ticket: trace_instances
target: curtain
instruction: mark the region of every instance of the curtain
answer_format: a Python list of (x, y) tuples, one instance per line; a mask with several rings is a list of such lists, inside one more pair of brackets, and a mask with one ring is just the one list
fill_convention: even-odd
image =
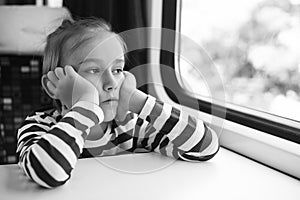
[(3, 0), (3, 4), (8, 5), (35, 5), (36, 1), (37, 0)]

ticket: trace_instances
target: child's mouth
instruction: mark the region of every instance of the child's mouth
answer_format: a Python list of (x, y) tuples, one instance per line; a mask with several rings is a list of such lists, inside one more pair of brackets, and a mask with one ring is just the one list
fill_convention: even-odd
[(104, 104), (117, 103), (118, 101), (118, 99), (109, 99), (102, 102)]

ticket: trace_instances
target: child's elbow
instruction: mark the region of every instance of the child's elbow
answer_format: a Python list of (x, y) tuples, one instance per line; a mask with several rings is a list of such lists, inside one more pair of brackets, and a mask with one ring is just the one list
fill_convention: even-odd
[(42, 183), (38, 182), (40, 181), (34, 180), (35, 184), (36, 182), (40, 187), (48, 189), (52, 189), (62, 186), (66, 183), (67, 183), (69, 179), (65, 179), (67, 180), (55, 181), (54, 183), (53, 181), (51, 185)]
[[(34, 156), (35, 155), (28, 155), (21, 163), (21, 160), (19, 164), (20, 166), (28, 177), (33, 181), (40, 186), (44, 188), (55, 188), (64, 185), (70, 178), (71, 169), (68, 173), (59, 165), (45, 166), (45, 161), (41, 159), (37, 160)], [(25, 166), (24, 162), (28, 164)]]
[[(65, 175), (65, 177), (59, 177), (55, 171), (52, 175), (51, 173), (51, 178), (47, 179), (49, 180), (44, 181), (44, 183), (43, 184), (39, 184), (36, 180), (35, 182), (36, 182), (42, 187), (49, 188), (49, 189), (58, 187), (62, 186), (67, 183), (70, 178), (70, 175), (68, 174)], [(62, 173), (60, 171), (60, 169), (58, 173)], [(47, 184), (44, 184), (45, 183)]]
[(220, 148), (220, 145), (218, 141), (216, 145), (216, 146), (214, 150), (215, 151), (210, 152), (208, 155), (200, 156), (198, 159), (201, 161), (207, 161), (213, 158), (214, 156), (215, 158), (215, 156), (218, 152)]
[(32, 165), (32, 166), (29, 173), (27, 173), (30, 179), (40, 186), (44, 188), (48, 188), (49, 189), (58, 187), (63, 185), (69, 180), (70, 176), (68, 175), (67, 175), (64, 177), (60, 177), (56, 174), (62, 173), (60, 171), (60, 169), (59, 172), (54, 171), (57, 169), (52, 169), (54, 170), (50, 173), (44, 172), (38, 167), (34, 165)]
[(220, 148), (219, 138), (215, 131), (210, 128), (206, 128), (208, 129), (206, 133), (211, 136), (206, 137), (210, 139), (207, 140), (210, 140), (209, 145), (205, 148), (201, 150), (200, 154), (202, 154), (202, 156), (200, 156), (199, 160), (203, 161), (207, 161), (213, 158), (218, 152)]
[(188, 160), (195, 161), (207, 161), (213, 158), (218, 152), (220, 148), (219, 138), (218, 137), (214, 130), (213, 130), (207, 126), (206, 125), (206, 130), (204, 135), (200, 141), (191, 149), (188, 151), (183, 153), (182, 157)]
[(218, 152), (220, 147), (219, 142), (217, 142), (215, 147), (214, 147), (212, 151), (208, 151), (204, 152), (203, 151), (197, 152), (191, 152), (191, 151), (183, 153), (182, 156), (183, 159), (189, 161), (207, 161), (213, 158)]

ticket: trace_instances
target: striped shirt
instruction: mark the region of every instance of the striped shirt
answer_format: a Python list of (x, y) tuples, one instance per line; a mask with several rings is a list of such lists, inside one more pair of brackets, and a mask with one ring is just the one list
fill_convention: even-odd
[(51, 112), (41, 111), (37, 111), (27, 117), (18, 131), (17, 136), (18, 140), (17, 147), (17, 153), (19, 157), (19, 165), (27, 176), (41, 186), (48, 188), (60, 186), (70, 179), (71, 173), (75, 166), (78, 158), (83, 157), (114, 155), (138, 152), (149, 152), (154, 151), (173, 158), (188, 161), (205, 161), (213, 157), (219, 151), (219, 142), (216, 133), (204, 123), (179, 109), (160, 101), (149, 95), (140, 113), (139, 114), (128, 112), (126, 119), (122, 122), (117, 122), (113, 120), (102, 133), (100, 138), (89, 140), (89, 134), (96, 132), (95, 127), (101, 123), (104, 118), (102, 109), (98, 106), (92, 103), (84, 101), (77, 102), (64, 116), (60, 115), (54, 108)]

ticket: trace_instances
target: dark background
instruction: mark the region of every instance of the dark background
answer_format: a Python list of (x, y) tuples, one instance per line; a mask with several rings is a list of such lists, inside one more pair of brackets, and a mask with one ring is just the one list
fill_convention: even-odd
[[(18, 159), (15, 154), (17, 141), (16, 138), (17, 130), (28, 114), (42, 106), (52, 105), (51, 99), (45, 94), (40, 85), (40, 80), (42, 73), (42, 56), (38, 55), (25, 55), (3, 54), (0, 54), (0, 164), (7, 164), (16, 163)], [(104, 19), (111, 24), (113, 31), (119, 33), (134, 28), (147, 27), (146, 0), (90, 0), (86, 1), (78, 0), (65, 0), (63, 6), (69, 9), (74, 19), (86, 17), (99, 17)], [(147, 63), (147, 49), (131, 51), (126, 54), (128, 60), (125, 69), (129, 70), (139, 65)], [(0, 4), (5, 5), (16, 5), (20, 6), (27, 5), (35, 5), (35, 0), (1, 0)], [(137, 81), (145, 79), (145, 74), (136, 74)], [(141, 90), (147, 92), (144, 86)]]

